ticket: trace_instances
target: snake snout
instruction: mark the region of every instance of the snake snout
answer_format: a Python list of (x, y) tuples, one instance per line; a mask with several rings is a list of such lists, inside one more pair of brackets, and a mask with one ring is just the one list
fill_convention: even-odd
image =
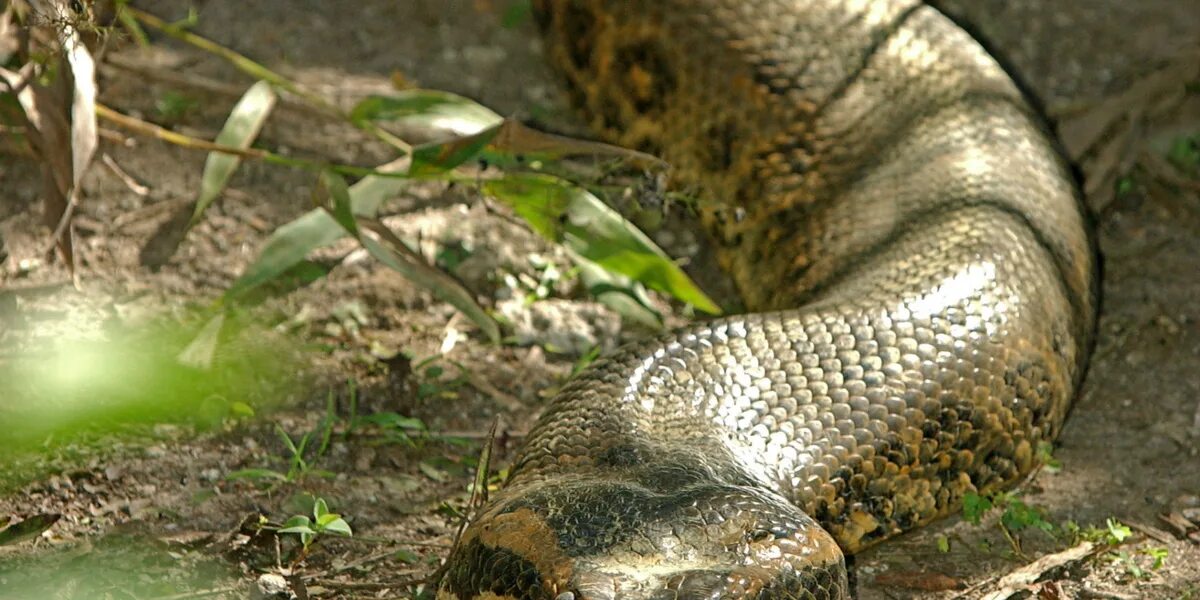
[(468, 529), (451, 559), (442, 588), (460, 600), (477, 597), (529, 600), (629, 600), (779, 599), (843, 600), (849, 597), (842, 554), (833, 538), (804, 513), (775, 493), (744, 486), (705, 483), (665, 493), (631, 481), (543, 482), (510, 491)]

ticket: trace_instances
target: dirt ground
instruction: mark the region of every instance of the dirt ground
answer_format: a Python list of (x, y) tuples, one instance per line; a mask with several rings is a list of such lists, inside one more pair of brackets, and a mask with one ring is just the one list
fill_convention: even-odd
[[(388, 222), (432, 257), (451, 247), (467, 255), (454, 272), (515, 325), (518, 343), (490, 346), (454, 310), (342, 243), (320, 254), (335, 267), (327, 277), (253, 307), (249, 339), (314, 349), (296, 389), (246, 392), (280, 394), (283, 405), (256, 418), (229, 419), (215, 428), (169, 423), (30, 460), (43, 473), (0, 488), (0, 521), (49, 511), (63, 519), (33, 542), (0, 548), (0, 597), (240, 598), (264, 594), (274, 572), (300, 598), (412, 597), (445, 555), (466, 502), (480, 442), (496, 418), (501, 432), (496, 466), (502, 467), (541, 407), (591, 345), (608, 348), (640, 332), (581, 294), (576, 283), (547, 275), (547, 264), (567, 270), (570, 261), (465, 188), (415, 183), (387, 206)], [(1181, 136), (1200, 136), (1200, 13), (1189, 2), (1094, 0), (944, 0), (938, 3), (1004, 59), (1050, 116), (1085, 180), (1104, 262), (1100, 337), (1087, 378), (1055, 452), (1062, 470), (1042, 473), (1024, 487), (1023, 501), (1043, 509), (1050, 523), (1102, 524), (1111, 517), (1133, 526), (1136, 543), (1048, 574), (1037, 598), (1200, 598), (1200, 535), (1178, 535), (1160, 515), (1200, 515), (1200, 220), (1200, 173), (1182, 174), (1163, 158)], [(0, 363), (65, 337), (100, 338), (159, 316), (177, 316), (218, 296), (250, 262), (271, 230), (310, 209), (314, 175), (261, 164), (244, 163), (219, 203), (162, 266), (152, 270), (154, 239), (197, 190), (205, 155), (113, 129), (103, 135), (99, 159), (86, 178), (79, 220), (80, 290), (71, 289), (61, 266), (41, 260), (49, 232), (40, 225), (38, 166), (27, 156), (0, 153), (0, 239)], [(501, 0), (361, 0), (355, 3), (197, 0), (198, 32), (266, 64), (345, 106), (399, 84), (451, 90), (544, 129), (580, 132), (546, 67), (531, 25)], [(954, 518), (874, 548), (853, 560), (858, 598), (981, 598), (999, 587), (998, 579), (1063, 544), (1037, 532), (1022, 532), (1024, 557), (1016, 557), (991, 517), (981, 527)], [(213, 138), (247, 79), (215, 57), (157, 37), (149, 48), (113, 44), (99, 73), (102, 103), (200, 137)], [(443, 437), (406, 443), (371, 430), (355, 434), (340, 428), (314, 467), (328, 472), (270, 486), (226, 477), (240, 468), (287, 468), (276, 426), (295, 436), (316, 426), (332, 396), (337, 414), (395, 413), (420, 419)], [(259, 144), (282, 152), (370, 166), (391, 160), (386, 148), (346, 126), (285, 103), (264, 130)], [(278, 523), (305, 509), (305, 493), (321, 497), (350, 521), (356, 537), (323, 541), (294, 569), (286, 559), (296, 549), (253, 531), (260, 514)], [(188, 3), (173, 0), (135, 3), (169, 20), (185, 17)], [(193, 101), (186, 110), (163, 113), (161, 103), (173, 94)], [(548, 298), (528, 305), (520, 300), (547, 280)], [(1150, 548), (1167, 548), (1164, 566), (1151, 570)]]

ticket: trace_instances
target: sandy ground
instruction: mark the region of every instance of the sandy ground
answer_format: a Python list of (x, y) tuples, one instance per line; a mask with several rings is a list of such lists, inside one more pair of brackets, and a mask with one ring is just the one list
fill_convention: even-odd
[[(469, 335), (434, 363), (420, 363), (444, 350), (449, 332), (473, 330), (447, 306), (369, 261), (350, 256), (321, 281), (266, 301), (252, 313), (260, 324), (321, 348), (304, 388), (290, 392), (285, 407), (261, 419), (230, 421), (213, 430), (175, 424), (32, 461), (50, 472), (3, 488), (0, 517), (57, 511), (64, 519), (35, 543), (0, 548), (0, 598), (55, 573), (57, 594), (99, 589), (116, 597), (171, 597), (170, 593), (211, 591), (213, 597), (244, 597), (279, 560), (265, 536), (248, 535), (259, 513), (279, 521), (298, 511), (303, 491), (323, 497), (351, 520), (359, 541), (322, 543), (288, 581), (311, 597), (396, 597), (412, 595), (449, 547), (483, 432), (498, 417), (503, 432), (499, 465), (585, 347), (636, 335), (566, 280), (552, 285), (551, 299), (537, 303), (538, 344), (490, 346)], [(1044, 509), (1047, 522), (1102, 523), (1111, 516), (1133, 525), (1142, 542), (1125, 548), (1130, 560), (1095, 559), (1051, 576), (1042, 598), (1190, 598), (1200, 596), (1200, 548), (1173, 535), (1159, 517), (1200, 503), (1200, 291), (1200, 195), (1195, 181), (1173, 175), (1160, 159), (1178, 136), (1199, 134), (1200, 12), (1174, 0), (945, 1), (938, 5), (964, 23), (1011, 66), (1050, 115), (1086, 179), (1103, 257), (1103, 308), (1093, 365), (1055, 453), (1062, 471), (1042, 474), (1024, 488), (1024, 501)], [(146, 247), (196, 191), (205, 155), (120, 133), (106, 136), (100, 150), (149, 191), (139, 195), (108, 167), (98, 163), (85, 180), (86, 200), (79, 219), (82, 289), (53, 288), (41, 294), (0, 295), (0, 345), (9, 350), (73, 335), (104, 336), (114, 325), (134, 329), (150, 315), (175, 314), (217, 296), (255, 256), (267, 232), (310, 208), (312, 174), (246, 163), (219, 204), (160, 269), (149, 270)], [(198, 1), (199, 32), (254, 58), (347, 106), (368, 93), (386, 93), (396, 83), (452, 90), (551, 131), (579, 131), (545, 65), (529, 22), (505, 25), (506, 1), (361, 0), (351, 12), (334, 3)], [(482, 204), (470, 190), (415, 184), (387, 206), (391, 224), (434, 254), (449, 246), (474, 249), (458, 274), (491, 303), (521, 296), (546, 262), (566, 266), (569, 259)], [(952, 519), (869, 551), (854, 560), (859, 598), (975, 598), (1023, 563), (996, 529)], [(150, 48), (116, 47), (101, 72), (102, 102), (162, 122), (155, 104), (173, 92), (197, 101), (167, 125), (211, 138), (236, 98), (213, 88), (241, 89), (251, 83), (223, 62), (158, 38)], [(317, 466), (334, 474), (265, 488), (225, 477), (236, 469), (281, 465), (284, 452), (273, 425), (298, 435), (320, 420), (330, 389), (343, 415), (353, 396), (361, 412), (393, 412), (422, 419), (433, 430), (454, 432), (466, 445), (429, 441), (408, 445), (368, 435), (337, 435)], [(56, 264), (28, 268), (48, 234), (39, 224), (37, 166), (26, 157), (0, 154), (0, 231), (8, 252), (0, 282), (18, 287), (60, 282), (66, 276)], [(260, 138), (263, 146), (360, 165), (383, 163), (388, 151), (344, 125), (284, 106)], [(1129, 575), (1129, 563), (1148, 568), (1152, 560), (1138, 549), (1167, 547), (1166, 565), (1141, 579)], [(1061, 549), (1059, 541), (1027, 532), (1023, 549), (1032, 556)], [(144, 6), (168, 19), (184, 16), (185, 3), (161, 0)], [(105, 576), (78, 564), (90, 548)], [(403, 349), (413, 360), (374, 358)], [(338, 259), (352, 248), (343, 245), (324, 253)], [(343, 382), (350, 376), (360, 382), (353, 395)]]

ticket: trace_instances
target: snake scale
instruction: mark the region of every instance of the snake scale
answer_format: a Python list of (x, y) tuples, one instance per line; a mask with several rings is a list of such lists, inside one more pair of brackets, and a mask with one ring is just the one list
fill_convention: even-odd
[(438, 598), (584, 600), (627, 599), (843, 599), (851, 595), (843, 556), (954, 511), (967, 492), (986, 492), (1012, 483), (1034, 467), (1037, 444), (1058, 434), (1087, 360), (1097, 305), (1096, 260), (1076, 185), (1045, 129), (1012, 80), (978, 43), (935, 9), (911, 0), (542, 0), (534, 2), (548, 57), (568, 81), (570, 97), (604, 139), (661, 154), (673, 167), (673, 178), (709, 197), (700, 219), (751, 313), (703, 322), (617, 350), (565, 385), (532, 430), (504, 488), (468, 527), (449, 559)]

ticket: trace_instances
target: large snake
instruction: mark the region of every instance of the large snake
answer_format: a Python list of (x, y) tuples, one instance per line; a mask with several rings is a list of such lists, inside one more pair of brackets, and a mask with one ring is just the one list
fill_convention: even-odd
[(674, 166), (675, 179), (708, 197), (700, 216), (751, 313), (708, 321), (618, 350), (566, 385), (531, 432), (505, 487), (468, 528), (450, 557), (438, 598), (594, 599), (849, 598), (843, 551), (850, 553), (955, 510), (967, 493), (984, 493), (1012, 483), (1035, 466), (1037, 445), (1059, 432), (1085, 365), (1096, 313), (1096, 263), (1076, 186), (1049, 137), (1015, 84), (977, 42), (932, 7), (910, 0), (543, 0), (534, 3), (550, 59), (568, 80), (571, 97), (606, 139), (659, 153)]

